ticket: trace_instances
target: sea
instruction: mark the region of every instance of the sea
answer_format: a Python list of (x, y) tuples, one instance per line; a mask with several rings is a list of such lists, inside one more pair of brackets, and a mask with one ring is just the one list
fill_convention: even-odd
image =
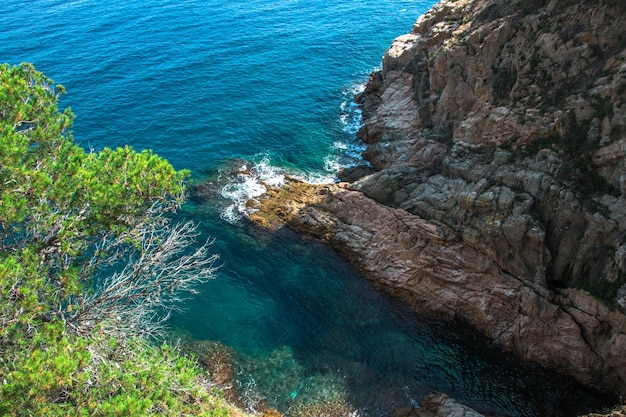
[(264, 193), (266, 185), (280, 185), (287, 174), (312, 182), (334, 182), (339, 168), (361, 163), (362, 146), (355, 136), (362, 120), (353, 96), (363, 89), (370, 73), (378, 69), (383, 53), (395, 37), (410, 31), (415, 20), (435, 3), (431, 0), (248, 0), (2, 0), (0, 12), (0, 61), (15, 64), (29, 62), (68, 90), (60, 103), (75, 112), (74, 140), (89, 150), (130, 145), (138, 150), (151, 149), (178, 168), (191, 170), (190, 198), (179, 216), (195, 220), (204, 239), (213, 239), (213, 250), (221, 256), (217, 273), (169, 322), (173, 333), (188, 339), (219, 342), (231, 348), (236, 358), (234, 386), (244, 407), (254, 412), (269, 406), (288, 416), (392, 416), (398, 409), (420, 407), (419, 400), (439, 390), (489, 416), (571, 416), (604, 406), (607, 399), (564, 378), (512, 357), (463, 325), (442, 322), (416, 314), (402, 302), (377, 290), (330, 247), (285, 229), (262, 230), (246, 221), (246, 201)]

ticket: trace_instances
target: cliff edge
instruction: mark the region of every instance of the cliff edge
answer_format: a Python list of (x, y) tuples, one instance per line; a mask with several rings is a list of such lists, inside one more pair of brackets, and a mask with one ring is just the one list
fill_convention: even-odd
[(516, 355), (573, 377), (587, 385), (618, 395), (626, 393), (626, 166), (626, 4), (621, 0), (443, 0), (417, 20), (411, 32), (396, 39), (383, 57), (383, 69), (371, 75), (365, 91), (359, 98), (365, 120), (358, 137), (368, 146), (363, 156), (375, 171), (348, 169), (340, 176), (349, 182), (315, 188), (307, 186), (308, 199), (298, 192), (296, 202), (275, 191), (267, 194), (275, 213), (294, 228), (323, 238), (349, 257), (366, 276), (394, 295), (401, 296), (420, 312), (464, 321)]

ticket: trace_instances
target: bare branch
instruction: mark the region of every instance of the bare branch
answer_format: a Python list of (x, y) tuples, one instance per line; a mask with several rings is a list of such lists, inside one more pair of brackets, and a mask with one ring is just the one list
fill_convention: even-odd
[(130, 259), (124, 268), (105, 277), (97, 282), (93, 294), (84, 297), (79, 303), (79, 308), (66, 318), (67, 323), (78, 332), (83, 333), (90, 331), (97, 324), (107, 333), (122, 337), (129, 335), (156, 336), (163, 330), (163, 325), (172, 311), (181, 309), (182, 301), (195, 292), (194, 287), (210, 279), (215, 270), (214, 264), (218, 256), (209, 252), (211, 240), (196, 248), (191, 247), (197, 237), (196, 226), (191, 222), (171, 226), (161, 218), (158, 221), (143, 223), (129, 233), (110, 242), (103, 242), (90, 263), (95, 265), (101, 262), (99, 251), (106, 251), (127, 246), (130, 239), (138, 244), (138, 253)]

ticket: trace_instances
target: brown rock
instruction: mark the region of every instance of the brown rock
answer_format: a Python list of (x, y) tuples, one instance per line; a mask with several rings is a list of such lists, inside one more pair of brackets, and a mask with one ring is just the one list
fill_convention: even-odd
[[(468, 407), (462, 404), (442, 393), (436, 393), (422, 399), (422, 404), (427, 411), (433, 413), (432, 415), (436, 417), (484, 417), (483, 415)], [(425, 416), (428, 414), (420, 414)]]

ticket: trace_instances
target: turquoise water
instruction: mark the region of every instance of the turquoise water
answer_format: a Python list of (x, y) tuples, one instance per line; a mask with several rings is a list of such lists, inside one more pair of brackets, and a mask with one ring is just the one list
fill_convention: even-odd
[(426, 319), (411, 312), (405, 305), (377, 291), (329, 248), (285, 230), (270, 232), (251, 227), (242, 216), (242, 201), (263, 191), (261, 180), (278, 184), (286, 172), (314, 181), (331, 181), (337, 168), (354, 162), (360, 148), (354, 137), (359, 115), (351, 100), (394, 37), (409, 31), (413, 22), (433, 1), (266, 1), (119, 1), (3, 0), (0, 15), (0, 60), (14, 64), (26, 60), (69, 89), (62, 104), (71, 106), (77, 116), (74, 131), (77, 142), (95, 149), (129, 144), (138, 149), (152, 148), (179, 168), (191, 168), (196, 183), (206, 184), (202, 194), (193, 197), (184, 214), (200, 223), (203, 234), (215, 238), (214, 250), (220, 253), (223, 264), (218, 273), (187, 306), (187, 313), (172, 318), (171, 325), (202, 340), (219, 340), (239, 351), (237, 386), (248, 407), (257, 408), (261, 399), (287, 413), (306, 403), (346, 402), (362, 416), (387, 416), (395, 409), (412, 405), (432, 389), (443, 391), (486, 413), (511, 416), (568, 416), (600, 401), (571, 383), (500, 353), (467, 329)]

